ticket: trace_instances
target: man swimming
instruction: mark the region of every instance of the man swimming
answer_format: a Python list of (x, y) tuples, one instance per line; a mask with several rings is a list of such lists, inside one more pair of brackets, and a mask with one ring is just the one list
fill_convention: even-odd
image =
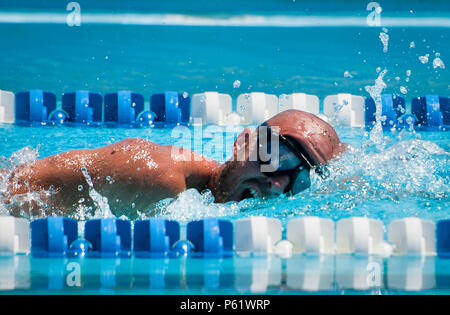
[[(2, 197), (10, 205), (12, 213), (18, 215), (26, 208), (31, 212), (42, 211), (42, 206), (34, 202), (25, 206), (20, 203), (21, 197), (32, 194), (39, 195), (39, 200), (46, 205), (46, 212), (56, 212), (73, 213), (81, 205), (91, 208), (94, 204), (90, 195), (87, 177), (92, 179), (93, 188), (108, 199), (112, 212), (116, 215), (126, 214), (132, 210), (151, 213), (158, 202), (167, 198), (173, 198), (188, 189), (211, 190), (216, 202), (240, 201), (249, 198), (264, 198), (288, 193), (295, 194), (308, 188), (310, 184), (309, 177), (311, 171), (320, 172), (320, 167), (341, 154), (346, 149), (334, 129), (327, 123), (314, 115), (296, 110), (288, 110), (277, 115), (267, 121), (254, 131), (248, 128), (238, 136), (233, 149), (234, 157), (224, 164), (208, 159), (193, 151), (172, 146), (163, 146), (141, 139), (129, 139), (100, 148), (70, 151), (38, 160), (30, 164), (19, 166), (8, 178), (8, 193)], [(274, 159), (274, 151), (278, 155)]]

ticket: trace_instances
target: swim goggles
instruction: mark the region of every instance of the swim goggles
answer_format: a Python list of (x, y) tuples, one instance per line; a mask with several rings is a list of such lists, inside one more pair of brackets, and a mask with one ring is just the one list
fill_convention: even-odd
[[(279, 140), (279, 152), (278, 167), (270, 172), (264, 172), (265, 175), (270, 177), (281, 176), (290, 176), (290, 181), (285, 193), (296, 194), (307, 189), (311, 186), (310, 174), (310, 170), (314, 169), (317, 173), (321, 174), (320, 168), (311, 163), (303, 149), (300, 146), (290, 139), (276, 132), (265, 123), (258, 127), (258, 162), (262, 165), (270, 165), (272, 162), (269, 158), (272, 152), (272, 137), (277, 137)], [(260, 137), (264, 136), (259, 127), (265, 127), (267, 137), (265, 141)]]

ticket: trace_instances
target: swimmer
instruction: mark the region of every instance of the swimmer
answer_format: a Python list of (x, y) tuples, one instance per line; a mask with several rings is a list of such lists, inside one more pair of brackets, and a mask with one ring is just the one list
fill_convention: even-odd
[[(46, 214), (57, 213), (71, 214), (81, 205), (92, 208), (93, 202), (89, 194), (89, 186), (82, 170), (86, 170), (92, 180), (95, 190), (108, 199), (112, 212), (117, 216), (139, 211), (150, 215), (155, 214), (157, 203), (163, 199), (174, 198), (187, 189), (210, 190), (218, 203), (223, 203), (251, 198), (268, 198), (284, 194), (296, 194), (308, 188), (310, 172), (320, 172), (322, 166), (340, 155), (346, 148), (330, 125), (315, 115), (296, 110), (289, 110), (276, 115), (254, 130), (248, 128), (239, 135), (233, 147), (234, 156), (224, 164), (208, 159), (193, 151), (173, 146), (163, 146), (141, 139), (128, 139), (100, 148), (69, 151), (38, 160), (31, 164), (18, 166), (8, 179), (8, 192), (1, 197), (10, 205), (12, 215), (19, 215), (21, 211), (31, 212), (42, 211), (42, 204), (46, 205)], [(40, 204), (33, 202), (26, 205), (20, 204), (21, 196), (39, 195)]]

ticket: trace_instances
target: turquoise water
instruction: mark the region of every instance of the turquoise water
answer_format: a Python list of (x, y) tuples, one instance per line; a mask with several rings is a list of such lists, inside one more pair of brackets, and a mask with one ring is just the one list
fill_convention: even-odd
[[(285, 260), (276, 257), (211, 259), (90, 259), (80, 260), (58, 259), (36, 259), (23, 256), (12, 258), (0, 258), (0, 294), (26, 294), (30, 293), (41, 294), (198, 294), (206, 295), (217, 294), (307, 294), (315, 293), (330, 294), (417, 294), (417, 282), (422, 289), (420, 294), (448, 294), (450, 290), (450, 268), (447, 260), (443, 260), (433, 257), (424, 258), (393, 257), (388, 259), (345, 256), (298, 256)], [(380, 264), (379, 282), (372, 288), (365, 288), (368, 262)]]
[[(304, 92), (321, 97), (343, 92), (366, 96), (365, 86), (372, 85), (378, 75), (377, 68), (387, 69), (385, 92), (404, 96), (409, 104), (413, 97), (431, 93), (449, 96), (448, 53), (450, 49), (450, 7), (447, 1), (420, 2), (413, 1), (382, 4), (385, 16), (402, 21), (400, 26), (386, 26), (390, 39), (386, 54), (379, 38), (381, 28), (362, 25), (338, 25), (352, 16), (364, 20), (368, 13), (360, 1), (338, 2), (299, 2), (266, 0), (256, 8), (250, 1), (196, 1), (192, 2), (132, 1), (126, 5), (111, 1), (80, 2), (83, 11), (98, 19), (98, 14), (105, 13), (118, 17), (128, 12), (141, 14), (145, 25), (84, 23), (79, 27), (69, 27), (63, 23), (45, 23), (48, 14), (66, 14), (65, 8), (56, 1), (14, 1), (0, 1), (0, 19), (30, 14), (38, 17), (35, 23), (0, 23), (0, 90), (18, 91), (40, 88), (54, 92), (60, 97), (61, 93), (81, 89), (105, 93), (125, 89), (143, 93), (148, 103), (151, 94), (169, 90), (185, 91), (191, 94), (211, 90), (230, 94), (235, 99), (239, 94), (255, 91), (277, 94)], [(313, 178), (311, 189), (296, 196), (265, 200), (252, 200), (223, 205), (214, 204), (210, 194), (187, 191), (174, 200), (166, 200), (160, 204), (160, 215), (183, 222), (206, 217), (240, 218), (250, 215), (265, 215), (287, 220), (297, 216), (310, 215), (338, 219), (354, 216), (366, 216), (382, 220), (386, 225), (394, 219), (415, 216), (436, 221), (450, 217), (450, 132), (417, 132), (386, 133), (381, 145), (374, 144), (364, 130), (337, 127), (338, 135), (352, 147), (342, 158), (331, 163), (329, 179)], [(281, 281), (261, 289), (263, 293), (300, 293), (295, 275), (309, 274), (308, 266), (317, 262), (296, 262), (304, 269), (289, 271), (289, 261), (273, 257), (270, 263), (263, 259), (183, 260), (82, 260), (82, 288), (69, 288), (66, 283), (68, 261), (55, 259), (43, 260), (25, 257), (0, 259), (0, 290), (11, 292), (6, 287), (12, 273), (19, 281), (16, 293), (44, 292), (78, 293), (252, 293), (252, 268), (278, 277), (281, 268)], [(132, 137), (140, 137), (162, 144), (176, 144), (192, 149), (223, 162), (229, 157), (234, 139), (242, 127), (225, 132), (221, 128), (211, 133), (200, 130), (202, 143), (172, 137), (170, 128), (126, 129), (51, 127), (27, 127), (0, 125), (0, 168), (11, 169), (15, 164), (73, 149), (94, 148)], [(450, 262), (432, 257), (425, 262), (407, 258), (401, 261), (392, 258), (381, 262), (384, 272), (382, 289), (362, 292), (369, 293), (403, 293), (389, 277), (389, 273), (406, 276), (401, 266), (411, 264), (414, 273), (421, 269), (433, 279), (424, 293), (449, 293)], [(324, 263), (323, 275), (331, 275), (331, 285), (320, 292), (355, 293), (344, 285), (348, 270), (340, 269), (342, 257), (333, 257), (331, 262)], [(277, 27), (267, 25), (276, 14), (296, 21), (307, 16), (318, 16), (332, 26), (308, 27)], [(266, 18), (264, 26), (216, 26), (217, 18), (243, 14)], [(182, 14), (182, 24), (189, 24), (189, 16), (214, 18), (211, 25), (155, 25), (159, 14)], [(437, 53), (448, 66), (444, 69), (432, 67)], [(356, 175), (362, 180), (337, 185), (337, 181)], [(125, 208), (118, 216), (125, 215), (133, 220), (140, 215)], [(224, 148), (211, 152), (209, 143), (224, 143)], [(428, 64), (421, 63), (418, 57), (430, 54)], [(427, 26), (415, 26), (413, 18), (420, 18)], [(447, 26), (436, 22), (438, 18), (447, 21)], [(232, 87), (236, 79), (241, 82), (240, 87)], [(407, 94), (402, 94), (399, 87), (405, 87)], [(357, 266), (359, 259), (351, 258)]]
[[(400, 94), (400, 85), (408, 89), (407, 99), (428, 93), (448, 95), (450, 78), (448, 70), (434, 69), (431, 64), (435, 53), (440, 52), (445, 63), (446, 52), (450, 51), (450, 28), (393, 28), (389, 29), (390, 47), (388, 53), (384, 54), (379, 36), (380, 28), (358, 27), (287, 28), (212, 27), (104, 25), (83, 25), (78, 28), (71, 28), (65, 25), (18, 25), (0, 24), (0, 35), (4, 49), (0, 50), (0, 83), (3, 90), (21, 91), (36, 88), (44, 88), (58, 94), (79, 89), (87, 89), (104, 93), (124, 89), (140, 92), (149, 100), (150, 94), (168, 90), (183, 91), (194, 93), (215, 90), (230, 94), (234, 97), (252, 91), (280, 94), (296, 92), (306, 92), (323, 98), (328, 95), (345, 92), (365, 96), (364, 86), (372, 84), (377, 75), (376, 68), (388, 68), (386, 79), (388, 83), (387, 93)], [(417, 58), (430, 53), (430, 62), (424, 65)], [(407, 69), (411, 71), (410, 82), (405, 82)], [(235, 80), (241, 81), (240, 88), (232, 88)], [(409, 45), (413, 40), (417, 46), (412, 50)], [(347, 70), (353, 78), (343, 76)]]
[[(386, 148), (380, 149), (373, 145), (367, 144), (368, 136), (364, 130), (344, 128), (337, 128), (343, 142), (351, 144), (353, 149), (330, 165), (331, 175), (328, 179), (324, 180), (319, 177), (313, 177), (312, 189), (292, 197), (282, 197), (270, 200), (250, 200), (224, 205), (214, 204), (208, 194), (202, 195), (194, 190), (187, 191), (174, 200), (168, 200), (161, 203), (161, 215), (184, 222), (209, 216), (222, 216), (234, 218), (258, 214), (278, 217), (285, 220), (298, 215), (316, 215), (336, 219), (361, 215), (381, 219), (387, 224), (394, 219), (410, 216), (418, 216), (435, 221), (449, 217), (450, 201), (449, 197), (450, 189), (450, 132), (385, 133)], [(25, 127), (2, 125), (0, 129), (0, 138), (4, 140), (0, 153), (4, 157), (3, 162), (6, 168), (12, 161), (33, 160), (37, 154), (42, 157), (73, 149), (94, 148), (132, 137), (141, 137), (160, 144), (175, 144), (198, 151), (211, 158), (224, 161), (230, 156), (233, 143), (242, 126), (225, 133), (218, 127), (215, 132), (208, 127), (198, 130), (191, 127), (192, 135), (200, 133), (203, 137), (201, 144), (191, 139), (172, 137), (172, 129), (166, 128), (142, 129), (80, 128), (60, 127)], [(338, 186), (337, 182), (343, 178), (349, 178), (357, 175), (361, 177), (361, 182), (350, 182), (343, 186)], [(125, 214), (131, 218), (136, 218), (137, 213), (124, 209), (118, 216)], [(223, 150), (216, 144), (223, 143)], [(13, 160), (7, 158), (14, 153)]]

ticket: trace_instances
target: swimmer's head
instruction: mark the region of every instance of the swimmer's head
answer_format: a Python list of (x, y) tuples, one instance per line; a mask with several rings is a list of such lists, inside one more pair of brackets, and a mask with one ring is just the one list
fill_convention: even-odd
[(234, 145), (234, 157), (222, 166), (220, 170), (213, 178), (210, 186), (217, 202), (239, 201), (249, 198), (264, 198), (289, 193), (297, 193), (309, 187), (309, 173), (311, 169), (318, 170), (321, 165), (325, 165), (332, 159), (340, 155), (345, 149), (345, 145), (341, 143), (335, 130), (327, 123), (315, 115), (297, 110), (288, 110), (277, 115), (267, 121), (254, 131), (248, 128), (240, 134)]

